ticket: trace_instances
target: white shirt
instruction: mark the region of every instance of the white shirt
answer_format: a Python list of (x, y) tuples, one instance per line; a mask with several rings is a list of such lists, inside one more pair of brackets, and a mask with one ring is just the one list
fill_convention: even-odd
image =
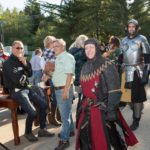
[(40, 61), (41, 63), (41, 58), (43, 57), (36, 55), (32, 57), (30, 61), (32, 68), (33, 71), (37, 71), (42, 69), (41, 66)]

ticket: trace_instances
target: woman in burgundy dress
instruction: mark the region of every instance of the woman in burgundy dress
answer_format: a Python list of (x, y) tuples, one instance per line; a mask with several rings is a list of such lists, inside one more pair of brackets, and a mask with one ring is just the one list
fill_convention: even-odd
[(128, 126), (121, 114), (118, 108), (120, 100), (121, 94), (119, 78), (116, 68), (110, 61), (102, 57), (100, 52), (99, 47), (97, 40), (93, 39), (88, 39), (85, 43), (85, 50), (86, 56), (88, 60), (84, 65), (82, 69), (81, 74), (80, 80), (83, 92), (84, 97), (77, 112), (77, 129), (76, 146), (76, 150), (109, 150), (113, 147), (114, 150), (127, 150), (127, 147), (135, 145), (138, 141)]

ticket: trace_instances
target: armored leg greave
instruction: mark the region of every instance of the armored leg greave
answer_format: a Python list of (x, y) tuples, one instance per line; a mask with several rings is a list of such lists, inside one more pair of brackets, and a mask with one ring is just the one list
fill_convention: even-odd
[(133, 119), (136, 118), (141, 118), (142, 111), (143, 107), (143, 103), (133, 103)]
[(143, 107), (143, 103), (133, 103), (133, 122), (131, 126), (130, 127), (132, 131), (133, 129), (133, 131), (137, 129), (139, 125), (139, 120), (140, 122)]

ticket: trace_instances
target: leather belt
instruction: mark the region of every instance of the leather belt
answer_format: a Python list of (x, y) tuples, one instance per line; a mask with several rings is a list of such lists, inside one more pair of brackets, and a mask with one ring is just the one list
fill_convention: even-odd
[(64, 89), (65, 86), (57, 86), (59, 87), (55, 87), (54, 86), (55, 90), (59, 90)]

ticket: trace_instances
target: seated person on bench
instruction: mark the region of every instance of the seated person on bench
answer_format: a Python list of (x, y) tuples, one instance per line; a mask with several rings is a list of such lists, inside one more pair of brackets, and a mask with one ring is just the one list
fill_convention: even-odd
[(27, 114), (27, 117), (25, 125), (25, 132), (24, 136), (31, 142), (37, 141), (38, 139), (32, 132), (32, 124), (36, 116), (36, 110), (33, 104), (32, 103), (36, 104), (39, 108), (39, 113), (40, 129), (38, 132), (38, 137), (50, 137), (54, 136), (54, 134), (47, 131), (46, 128), (46, 117), (47, 113), (46, 112), (47, 108), (47, 104), (45, 100), (33, 91), (28, 85), (29, 85), (28, 78), (32, 75), (32, 71), (30, 63), (28, 62), (24, 56), (24, 47), (22, 42), (20, 41), (14, 41), (12, 45), (12, 53), (8, 60), (5, 61), (3, 65), (3, 69), (4, 85), (8, 90), (11, 97), (18, 102)]

